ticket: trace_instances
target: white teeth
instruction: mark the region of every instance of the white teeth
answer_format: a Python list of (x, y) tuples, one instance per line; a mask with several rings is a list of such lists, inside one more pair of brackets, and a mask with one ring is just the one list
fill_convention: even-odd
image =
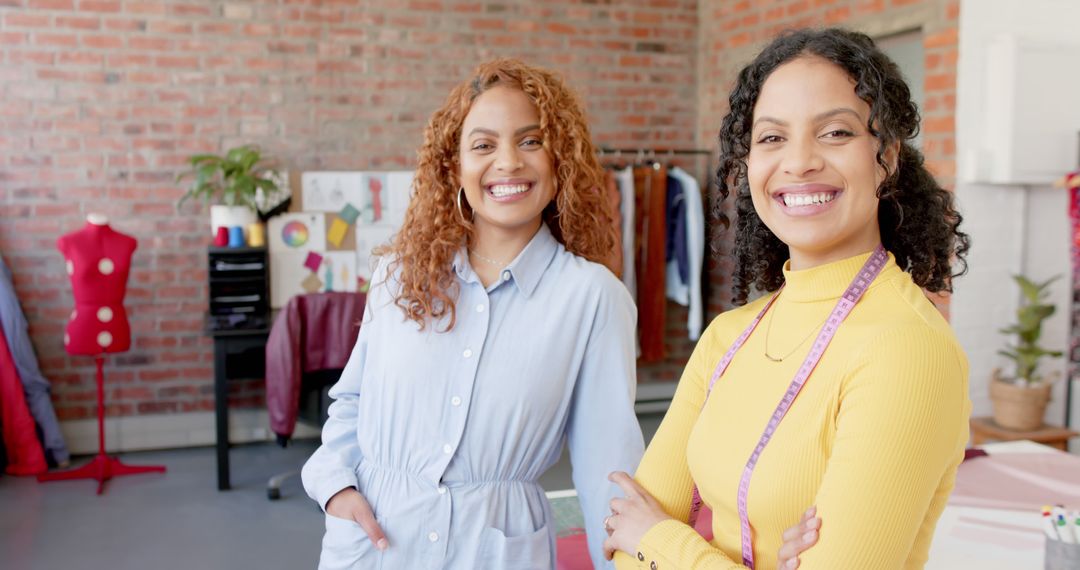
[(783, 199), (785, 206), (794, 207), (826, 203), (832, 201), (835, 197), (836, 193), (816, 193), (814, 194), (784, 194)]
[(515, 184), (511, 185), (494, 185), (490, 187), (490, 192), (497, 197), (504, 197), (522, 193), (527, 191), (531, 188), (529, 184)]

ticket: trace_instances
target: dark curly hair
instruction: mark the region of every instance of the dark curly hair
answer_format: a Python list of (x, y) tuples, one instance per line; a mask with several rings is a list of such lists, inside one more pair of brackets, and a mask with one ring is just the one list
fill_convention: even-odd
[[(888, 175), (877, 190), (879, 201), (878, 218), (883, 246), (894, 255), (900, 268), (910, 273), (914, 282), (930, 292), (952, 291), (952, 279), (967, 272), (965, 256), (969, 248), (969, 237), (958, 229), (963, 217), (955, 210), (952, 193), (940, 186), (924, 165), (923, 155), (908, 142), (918, 134), (920, 118), (916, 104), (911, 101), (910, 91), (897, 65), (864, 34), (836, 28), (813, 30), (805, 29), (786, 32), (777, 37), (741, 72), (729, 99), (730, 111), (723, 119), (719, 137), (721, 151), (717, 176), (720, 198), (713, 209), (719, 231), (714, 239), (714, 249), (720, 252), (724, 235), (732, 223), (724, 207), (728, 197), (734, 189), (735, 228), (734, 245), (735, 268), (732, 283), (733, 301), (736, 305), (745, 304), (751, 286), (762, 291), (776, 291), (783, 283), (782, 269), (789, 256), (789, 249), (759, 218), (753, 205), (747, 177), (747, 159), (750, 149), (753, 111), (765, 80), (780, 66), (801, 56), (818, 56), (842, 68), (855, 82), (855, 94), (871, 106), (867, 129), (880, 142), (876, 160)], [(895, 143), (900, 143), (895, 172), (891, 172), (884, 153)], [(953, 271), (954, 257), (959, 270)]]

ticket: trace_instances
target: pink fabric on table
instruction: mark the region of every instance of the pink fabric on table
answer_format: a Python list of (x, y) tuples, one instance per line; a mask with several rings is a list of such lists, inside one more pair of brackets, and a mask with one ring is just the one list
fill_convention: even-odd
[(998, 453), (964, 462), (959, 466), (955, 487), (948, 504), (960, 506), (1035, 511), (1048, 504), (1063, 504), (1072, 508), (1080, 507), (1080, 457), (1058, 452), (1046, 453)]

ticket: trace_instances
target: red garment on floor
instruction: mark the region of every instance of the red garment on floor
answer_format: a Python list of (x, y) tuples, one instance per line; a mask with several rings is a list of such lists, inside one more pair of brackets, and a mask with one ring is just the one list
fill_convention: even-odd
[(43, 450), (35, 432), (35, 424), (26, 403), (21, 381), (5, 335), (0, 332), (0, 423), (2, 423), (3, 439), (8, 463), (4, 472), (13, 475), (33, 475), (46, 472), (47, 468)]
[(307, 372), (342, 369), (348, 361), (357, 338), (366, 300), (366, 294), (358, 293), (328, 292), (293, 296), (277, 316), (270, 332), (266, 347), (266, 396), (271, 425), (274, 433), (285, 438), (290, 438), (294, 431), (298, 413), (302, 375)]

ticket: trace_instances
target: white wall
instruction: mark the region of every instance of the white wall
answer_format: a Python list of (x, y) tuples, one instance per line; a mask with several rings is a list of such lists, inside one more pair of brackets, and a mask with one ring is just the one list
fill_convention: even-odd
[[(991, 409), (987, 389), (991, 372), (995, 366), (1006, 366), (1007, 361), (996, 353), (1005, 339), (996, 331), (1012, 322), (1020, 295), (1009, 274), (1021, 272), (1038, 281), (1060, 274), (1064, 277), (1052, 287), (1051, 301), (1059, 307), (1056, 315), (1047, 321), (1042, 338), (1045, 346), (1068, 351), (1072, 291), (1067, 192), (1047, 186), (1013, 186), (980, 184), (973, 181), (980, 139), (985, 127), (986, 48), (998, 34), (1009, 33), (1034, 39), (1070, 41), (1076, 31), (1060, 23), (1080, 21), (1080, 3), (1073, 0), (961, 0), (957, 97), (957, 197), (973, 246), (969, 257), (970, 273), (956, 282), (951, 307), (952, 322), (971, 362), (971, 393), (976, 415), (988, 415)], [(1047, 416), (1049, 422), (1059, 424), (1064, 420), (1064, 381), (1057, 384)], [(1066, 371), (1066, 358), (1051, 360), (1045, 371)], [(1080, 426), (1079, 398), (1074, 395), (1072, 426)], [(1055, 110), (1047, 107), (1044, 112), (1053, 117)], [(1080, 385), (1074, 385), (1074, 392), (1080, 392)]]

